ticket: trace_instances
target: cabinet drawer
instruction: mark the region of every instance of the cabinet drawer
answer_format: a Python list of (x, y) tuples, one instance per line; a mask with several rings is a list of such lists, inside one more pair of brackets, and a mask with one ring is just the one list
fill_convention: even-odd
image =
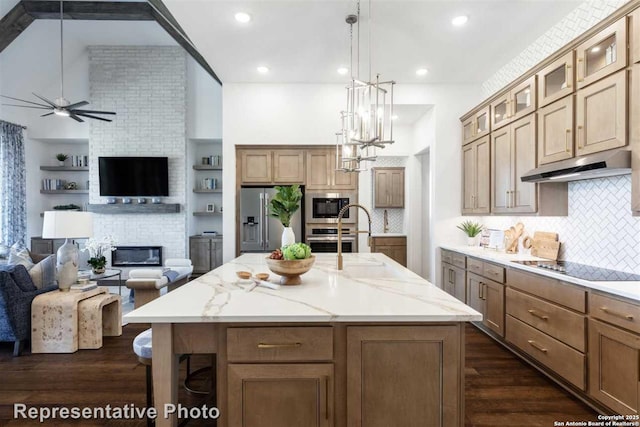
[(467, 269), (472, 272), (476, 274), (483, 275), (483, 262), (477, 259), (468, 257), (467, 260)]
[(333, 359), (333, 332), (331, 327), (266, 327), (262, 328), (227, 328), (227, 347), (228, 361), (233, 362), (264, 361), (329, 361)]
[(555, 339), (520, 321), (509, 315), (507, 315), (506, 340), (519, 348), (527, 354), (551, 369), (575, 386), (582, 390), (586, 390), (585, 385), (585, 355), (577, 351)]
[(603, 295), (590, 293), (589, 298), (589, 312), (592, 318), (596, 318), (635, 332), (640, 333), (640, 306)]
[(535, 274), (531, 274), (514, 269), (507, 269), (507, 285), (512, 287), (575, 310), (582, 313), (586, 313), (586, 293), (584, 289), (560, 281)]
[(456, 252), (452, 253), (452, 264), (463, 269), (466, 268), (466, 256), (465, 256)]
[(441, 250), (441, 261), (446, 263), (451, 264), (453, 263), (453, 253), (449, 251), (445, 250)]
[(585, 352), (586, 346), (586, 323), (585, 316), (520, 292), (514, 289), (508, 288), (506, 294), (506, 309), (508, 314), (582, 352)]
[(483, 265), (483, 275), (488, 278), (499, 283), (504, 283), (504, 279), (505, 271), (504, 267), (484, 262)]

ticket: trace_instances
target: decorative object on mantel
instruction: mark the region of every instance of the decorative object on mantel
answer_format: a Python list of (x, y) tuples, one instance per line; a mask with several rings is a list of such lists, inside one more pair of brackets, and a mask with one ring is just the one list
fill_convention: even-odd
[(118, 203), (103, 203), (101, 204), (88, 204), (86, 208), (87, 211), (103, 214), (161, 214), (180, 213), (181, 205), (177, 203), (155, 204), (146, 204), (132, 203), (128, 204)]
[(280, 244), (284, 247), (295, 243), (295, 235), (290, 225), (292, 216), (300, 207), (300, 202), (302, 198), (302, 194), (299, 185), (295, 184), (290, 186), (275, 186), (276, 193), (269, 203), (269, 215), (278, 218), (284, 227)]
[(101, 240), (94, 239), (92, 238), (88, 239), (82, 251), (88, 251), (90, 257), (87, 262), (92, 268), (93, 274), (103, 274), (106, 270), (106, 265), (107, 261), (105, 255), (108, 252), (115, 250), (115, 241), (112, 236), (106, 236)]
[(505, 249), (507, 253), (518, 253), (518, 242), (524, 231), (524, 223), (518, 222), (515, 226), (509, 227), (511, 228), (505, 231)]
[[(346, 111), (341, 111), (341, 131), (337, 133), (336, 150), (336, 163), (337, 169), (347, 172), (358, 172), (366, 169), (366, 161), (376, 161), (376, 148), (383, 148), (388, 144), (393, 144), (393, 93), (395, 81), (380, 81), (378, 74), (372, 79), (372, 40), (371, 29), (372, 25), (371, 0), (368, 4), (368, 44), (369, 48), (368, 57), (368, 81), (363, 81), (360, 77), (360, 1), (357, 0), (357, 15), (350, 14), (346, 18), (346, 22), (350, 27), (350, 64), (351, 80), (347, 88), (347, 104)], [(353, 25), (357, 23), (356, 59), (354, 68)]]
[(112, 120), (97, 116), (94, 114), (107, 115), (115, 115), (115, 112), (78, 109), (90, 103), (87, 101), (80, 101), (73, 104), (64, 97), (64, 78), (63, 55), (63, 23), (64, 19), (63, 12), (63, 0), (60, 1), (60, 81), (61, 96), (54, 101), (51, 101), (44, 97), (33, 93), (36, 97), (45, 102), (45, 104), (20, 99), (3, 95), (1, 97), (24, 103), (23, 105), (15, 104), (3, 104), (3, 105), (44, 110), (49, 110), (50, 112), (44, 114), (40, 117), (54, 115), (71, 118), (78, 122), (85, 122), (80, 116), (107, 122), (111, 122)]
[(64, 166), (66, 160), (68, 159), (68, 155), (63, 153), (59, 153), (55, 156), (58, 161), (59, 166)]
[(68, 239), (75, 239), (92, 237), (93, 233), (93, 228), (92, 215), (87, 212), (66, 211), (45, 211), (44, 218), (42, 237), (48, 239), (65, 238), (65, 243), (57, 250), (57, 261), (56, 270), (59, 289), (62, 291), (68, 291), (71, 285), (77, 281), (78, 273), (78, 250), (75, 244), (71, 243)]
[(468, 246), (477, 246), (477, 236), (481, 233), (483, 229), (483, 225), (479, 223), (468, 220), (461, 223), (457, 228), (463, 231), (468, 237)]
[(153, 204), (161, 204), (162, 202), (160, 197), (153, 197), (151, 200)]

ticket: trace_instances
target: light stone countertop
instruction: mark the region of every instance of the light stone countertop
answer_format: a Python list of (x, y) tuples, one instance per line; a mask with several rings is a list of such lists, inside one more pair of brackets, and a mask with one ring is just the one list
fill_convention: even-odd
[(546, 269), (534, 267), (516, 263), (511, 261), (549, 261), (548, 259), (540, 258), (525, 254), (509, 254), (491, 249), (487, 249), (478, 247), (443, 245), (442, 249), (454, 251), (509, 267), (518, 269), (549, 277), (588, 288), (631, 299), (640, 303), (640, 282), (634, 281), (627, 281), (623, 282), (617, 281), (610, 282), (606, 281), (590, 281), (572, 277)]
[(377, 233), (372, 233), (371, 236), (374, 237), (406, 237), (406, 234), (404, 233), (392, 233), (390, 232), (386, 233), (381, 232)]
[(482, 320), (481, 314), (381, 253), (344, 254), (344, 271), (336, 271), (336, 254), (316, 254), (315, 264), (309, 272), (301, 276), (303, 284), (296, 286), (282, 286), (276, 290), (258, 286), (248, 293), (244, 290), (252, 284), (237, 278), (236, 271), (267, 272), (271, 274), (269, 281), (277, 282), (280, 277), (270, 272), (265, 261), (266, 253), (242, 254), (241, 256), (124, 316), (125, 321), (135, 323), (255, 322), (435, 322), (448, 321), (461, 322)]

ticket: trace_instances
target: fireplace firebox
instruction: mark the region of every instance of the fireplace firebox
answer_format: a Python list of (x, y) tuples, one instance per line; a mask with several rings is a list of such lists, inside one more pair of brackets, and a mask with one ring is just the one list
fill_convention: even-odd
[(162, 246), (117, 246), (112, 253), (112, 266), (117, 267), (151, 266), (162, 266)]

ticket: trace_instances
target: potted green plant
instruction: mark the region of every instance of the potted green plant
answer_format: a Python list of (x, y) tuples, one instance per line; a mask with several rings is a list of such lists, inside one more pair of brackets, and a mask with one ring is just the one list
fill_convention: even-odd
[(56, 155), (56, 159), (58, 160), (59, 164), (59, 166), (64, 166), (64, 162), (68, 159), (68, 155), (63, 153), (59, 153), (57, 154)]
[(101, 274), (105, 272), (107, 260), (105, 254), (114, 250), (115, 250), (115, 240), (110, 236), (106, 236), (101, 241), (93, 238), (88, 239), (83, 250), (88, 251), (90, 258), (86, 261), (92, 268), (93, 274)]
[(290, 225), (292, 216), (300, 207), (300, 202), (302, 198), (302, 194), (299, 185), (295, 184), (290, 186), (275, 186), (276, 194), (270, 201), (270, 216), (278, 218), (284, 227), (282, 238), (282, 247), (295, 243), (295, 235)]
[(468, 246), (475, 246), (477, 241), (477, 236), (481, 233), (483, 229), (483, 225), (479, 223), (468, 220), (461, 223), (457, 228), (463, 231), (468, 237)]

